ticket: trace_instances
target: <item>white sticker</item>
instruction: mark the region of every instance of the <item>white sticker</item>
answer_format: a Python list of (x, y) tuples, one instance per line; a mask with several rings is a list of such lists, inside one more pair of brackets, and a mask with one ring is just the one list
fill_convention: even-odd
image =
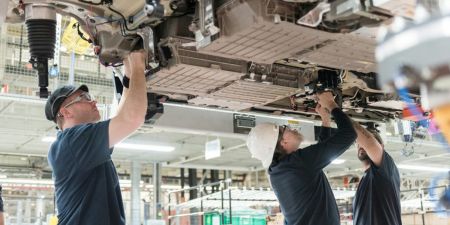
[(207, 160), (219, 157), (221, 156), (221, 146), (220, 139), (214, 139), (216, 140), (210, 141), (205, 143), (205, 159)]

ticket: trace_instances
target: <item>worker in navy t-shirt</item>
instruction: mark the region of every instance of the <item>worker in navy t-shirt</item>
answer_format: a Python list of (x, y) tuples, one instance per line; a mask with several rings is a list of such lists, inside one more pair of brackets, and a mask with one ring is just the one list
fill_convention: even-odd
[(400, 179), (399, 172), (392, 158), (384, 149), (383, 143), (381, 138), (376, 130), (369, 130), (364, 128), (356, 122), (353, 123), (358, 135), (356, 142), (357, 142), (358, 158), (362, 163), (365, 171), (356, 192), (353, 204), (353, 217), (354, 225), (401, 225), (400, 186)]
[(121, 141), (140, 127), (144, 122), (147, 106), (147, 92), (144, 72), (147, 52), (143, 51), (131, 52), (124, 60), (125, 72), (129, 77), (129, 84), (124, 89), (118, 111), (116, 116), (108, 120), (99, 122), (100, 116), (96, 103), (90, 94), (87, 86), (83, 85), (76, 87), (69, 85), (61, 87), (54, 91), (46, 102), (45, 111), (47, 119), (56, 123), (60, 130), (57, 135), (56, 141), (51, 145), (48, 155), (48, 160), (53, 172), (56, 195), (56, 204), (58, 212), (58, 225), (125, 225), (125, 217), (119, 181), (111, 156), (114, 145)]

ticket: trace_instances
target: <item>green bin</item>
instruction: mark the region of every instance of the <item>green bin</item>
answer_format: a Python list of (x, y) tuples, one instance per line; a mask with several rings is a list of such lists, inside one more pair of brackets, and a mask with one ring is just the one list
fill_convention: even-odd
[(222, 225), (221, 217), (221, 213), (213, 211), (214, 212), (205, 212), (204, 215), (204, 225)]
[[(232, 212), (232, 225), (266, 225), (266, 215), (265, 211), (257, 210), (237, 210)], [(223, 223), (222, 222), (222, 213), (215, 211), (210, 212), (204, 212), (204, 225), (225, 225), (230, 224), (229, 212), (225, 210), (224, 214)]]

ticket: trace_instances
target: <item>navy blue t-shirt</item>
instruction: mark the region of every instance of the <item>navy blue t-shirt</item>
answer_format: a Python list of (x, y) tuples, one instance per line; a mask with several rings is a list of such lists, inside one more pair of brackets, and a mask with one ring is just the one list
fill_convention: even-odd
[(299, 150), (283, 158), (280, 162), (271, 164), (268, 170), (272, 187), (279, 201), (282, 212), (285, 218), (285, 224), (290, 225), (340, 225), (340, 218), (337, 205), (332, 190), (322, 169), (328, 165), (336, 158), (349, 148), (356, 138), (356, 134), (351, 121), (340, 109), (335, 109), (331, 112), (338, 126), (337, 132), (330, 138), (331, 128), (322, 127), (318, 143)]
[(49, 163), (53, 170), (53, 178), (55, 183), (56, 199), (59, 225), (125, 225), (125, 217), (118, 177), (115, 167), (111, 159), (112, 149), (109, 148), (109, 120), (98, 123), (78, 125), (58, 133), (57, 139), (51, 146), (48, 156)]
[(400, 184), (400, 179), (399, 172), (393, 160), (389, 154), (384, 151), (383, 158), (380, 166), (378, 167), (372, 163), (370, 168), (365, 173), (359, 184), (354, 200), (353, 209), (354, 218), (353, 219), (355, 225), (401, 225)]

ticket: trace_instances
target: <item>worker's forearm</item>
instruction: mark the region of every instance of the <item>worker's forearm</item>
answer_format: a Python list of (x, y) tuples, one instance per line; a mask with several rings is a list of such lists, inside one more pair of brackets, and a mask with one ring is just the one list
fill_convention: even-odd
[(122, 98), (120, 99), (126, 99), (127, 95), (128, 97), (129, 88), (124, 87), (123, 90), (122, 94)]
[(143, 118), (145, 115), (147, 106), (146, 83), (144, 72), (144, 68), (134, 68), (132, 72), (132, 76), (130, 79), (129, 90), (127, 90), (127, 95), (124, 104), (125, 109), (133, 109), (131, 110), (125, 110), (133, 116), (140, 116)]
[(146, 82), (144, 72), (144, 68), (132, 68), (129, 86), (128, 90), (124, 88), (123, 100), (119, 106), (119, 110), (118, 114), (122, 114), (125, 119), (133, 120), (140, 119), (144, 120), (145, 115), (147, 107), (147, 97)]
[(371, 133), (356, 122), (353, 122), (353, 125), (357, 133), (357, 137), (356, 141), (358, 145), (364, 149), (371, 160), (376, 166), (380, 166), (382, 161), (383, 155), (383, 147)]
[(0, 225), (5, 225), (4, 220), (4, 216), (3, 212), (0, 212)]
[(352, 122), (354, 127), (357, 134), (357, 137), (356, 142), (361, 146), (366, 149), (371, 149), (368, 147), (373, 146), (377, 146), (379, 145), (378, 141), (374, 138), (372, 134), (358, 123), (359, 122), (353, 121)]

